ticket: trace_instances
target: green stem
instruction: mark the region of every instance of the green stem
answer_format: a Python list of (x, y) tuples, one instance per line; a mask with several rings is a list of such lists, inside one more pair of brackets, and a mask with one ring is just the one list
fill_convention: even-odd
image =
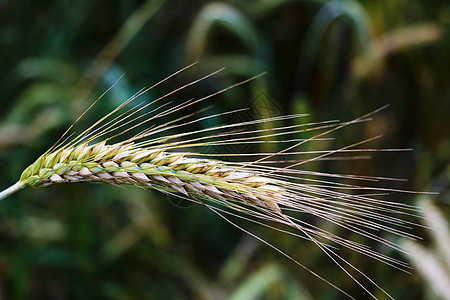
[(6, 189), (1, 192), (0, 193), (0, 201), (12, 194), (23, 188), (23, 187), (18, 180), (18, 182)]

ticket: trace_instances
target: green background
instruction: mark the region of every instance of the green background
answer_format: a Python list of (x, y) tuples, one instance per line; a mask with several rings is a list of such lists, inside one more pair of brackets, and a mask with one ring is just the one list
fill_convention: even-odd
[[(79, 128), (84, 128), (142, 88), (150, 86), (186, 65), (199, 60), (197, 65), (146, 94), (141, 100), (147, 101), (222, 67), (227, 69), (218, 75), (172, 97), (173, 104), (202, 96), (263, 72), (268, 75), (195, 106), (189, 113), (213, 104), (212, 113), (248, 107), (251, 117), (259, 118), (281, 114), (310, 113), (306, 121), (350, 120), (388, 104), (389, 108), (375, 115), (372, 121), (353, 126), (335, 134), (336, 142), (328, 144), (331, 149), (381, 134), (385, 136), (371, 143), (370, 148), (414, 148), (414, 151), (375, 153), (371, 160), (314, 163), (311, 170), (403, 178), (407, 182), (379, 183), (393, 188), (441, 192), (431, 198), (444, 221), (449, 210), (450, 116), (450, 6), (447, 1), (390, 0), (376, 1), (150, 1), (120, 0), (0, 1), (0, 86), (2, 109), (0, 113), (0, 141), (1, 185), (3, 189), (17, 181), (23, 170), (48, 148), (83, 111), (124, 73), (124, 77), (80, 123)], [(44, 190), (24, 189), (0, 203), (0, 299), (345, 299), (344, 295), (311, 275), (273, 250), (235, 228), (205, 208), (169, 198), (156, 192), (131, 187), (126, 189), (99, 184), (68, 184)], [(420, 272), (420, 265), (409, 275), (355, 254), (345, 253), (348, 260), (372, 278), (396, 299), (440, 299), (428, 281), (444, 285), (449, 277), (450, 259), (434, 240), (445, 241), (448, 226), (444, 222), (441, 235), (417, 228), (416, 233), (423, 236), (426, 251), (438, 264), (428, 272)], [(357, 298), (364, 299), (369, 296), (343, 273), (313, 244), (249, 224), (244, 225)], [(388, 200), (417, 204), (415, 194), (394, 194)], [(397, 258), (409, 259), (405, 256), (373, 244), (376, 249)], [(234, 121), (223, 117), (200, 126), (207, 126)], [(274, 150), (266, 144), (265, 148), (229, 149), (233, 151)], [(439, 270), (448, 275), (437, 279), (429, 277)], [(380, 291), (370, 287), (377, 297), (386, 298)]]

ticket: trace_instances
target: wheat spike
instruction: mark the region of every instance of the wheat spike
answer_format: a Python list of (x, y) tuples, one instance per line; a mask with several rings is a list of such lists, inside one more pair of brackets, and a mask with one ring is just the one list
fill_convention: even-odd
[[(412, 239), (416, 237), (407, 231), (414, 223), (405, 220), (404, 216), (415, 215), (417, 208), (407, 205), (379, 200), (376, 195), (387, 192), (408, 192), (379, 188), (372, 188), (357, 184), (345, 184), (331, 179), (344, 178), (359, 181), (379, 180), (384, 178), (307, 172), (299, 168), (304, 164), (315, 160), (329, 159), (335, 154), (376, 151), (397, 151), (397, 149), (354, 149), (376, 137), (335, 150), (304, 152), (297, 151), (299, 146), (327, 139), (329, 134), (347, 126), (366, 121), (378, 110), (348, 122), (322, 122), (278, 127), (269, 131), (264, 129), (248, 130), (247, 126), (302, 117), (301, 115), (291, 115), (217, 126), (178, 134), (164, 134), (169, 130), (181, 128), (222, 114), (199, 118), (194, 114), (185, 115), (160, 125), (153, 125), (128, 139), (109, 144), (113, 138), (122, 137), (126, 132), (175, 113), (253, 78), (199, 99), (189, 101), (168, 108), (166, 103), (145, 114), (140, 113), (147, 107), (217, 72), (213, 72), (145, 105), (137, 105), (127, 110), (126, 106), (154, 86), (139, 92), (70, 141), (62, 141), (72, 126), (57, 143), (42, 155), (23, 172), (18, 182), (0, 194), (0, 200), (26, 186), (44, 188), (63, 183), (94, 181), (118, 185), (133, 185), (156, 190), (204, 205), (222, 217), (226, 214), (231, 215), (273, 228), (270, 222), (281, 224), (292, 230), (276, 229), (314, 242), (340, 268), (371, 296), (376, 298), (365, 285), (356, 279), (354, 274), (361, 276), (390, 298), (390, 295), (363, 273), (337, 254), (336, 247), (344, 247), (373, 258), (400, 270), (408, 270), (408, 264), (383, 254), (363, 244), (347, 239), (302, 220), (301, 215), (310, 215), (336, 225), (353, 233), (364, 236), (399, 251), (403, 251), (399, 245), (377, 234), (381, 231)], [(248, 162), (227, 162), (215, 158), (224, 156), (230, 158), (236, 155), (229, 153), (208, 155), (189, 150), (199, 147), (259, 143), (288, 143), (280, 152), (239, 154), (239, 156), (254, 156), (258, 158)], [(261, 240), (316, 276), (332, 285), (346, 295), (351, 296), (272, 245)], [(300, 132), (311, 133), (311, 137), (303, 139), (275, 139)], [(293, 159), (271, 160), (280, 157), (295, 157), (303, 154), (317, 154), (312, 158), (303, 160)], [(239, 128), (239, 132), (226, 133), (231, 128)], [(330, 180), (318, 179), (317, 175)]]
[(210, 197), (219, 199), (223, 198), (252, 205), (257, 205), (281, 213), (274, 199), (282, 197), (284, 190), (277, 185), (277, 181), (268, 179), (251, 172), (246, 172), (233, 167), (227, 166), (222, 162), (204, 159), (187, 158), (185, 153), (169, 153), (163, 149), (143, 148), (134, 148), (132, 144), (119, 144), (106, 145), (103, 142), (91, 145), (82, 144), (76, 147), (67, 149), (64, 148), (42, 156), (22, 173), (19, 183), (22, 187), (26, 185), (38, 188), (48, 187), (55, 184), (85, 181), (98, 181), (118, 185), (127, 184), (162, 189), (194, 197)]

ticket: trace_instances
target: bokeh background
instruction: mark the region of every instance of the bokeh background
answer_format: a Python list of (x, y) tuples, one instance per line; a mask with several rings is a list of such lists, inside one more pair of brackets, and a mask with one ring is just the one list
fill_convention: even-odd
[[(146, 101), (224, 66), (225, 71), (173, 97), (175, 103), (202, 96), (263, 72), (267, 75), (196, 106), (193, 111), (213, 104), (212, 113), (247, 107), (254, 118), (281, 114), (310, 113), (309, 121), (350, 120), (388, 104), (389, 108), (377, 113), (372, 121), (347, 128), (336, 136), (336, 143), (328, 146), (344, 145), (380, 134), (385, 135), (368, 146), (379, 148), (414, 148), (414, 152), (374, 153), (372, 160), (316, 163), (313, 170), (405, 178), (406, 182), (382, 183), (394, 188), (440, 192), (437, 196), (394, 194), (388, 200), (422, 205), (429, 221), (419, 221), (435, 230), (419, 229), (415, 232), (425, 238), (420, 243), (395, 240), (405, 245), (411, 256), (396, 253), (375, 245), (379, 251), (409, 261), (413, 266), (412, 274), (406, 274), (371, 260), (349, 253), (347, 258), (384, 288), (396, 299), (450, 299), (450, 239), (448, 223), (450, 198), (450, 38), (450, 4), (445, 0), (319, 1), (281, 1), (267, 0), (235, 1), (41, 0), (0, 1), (0, 91), (1, 95), (0, 140), (1, 188), (6, 188), (17, 180), (22, 170), (53, 144), (69, 125), (121, 75), (126, 74), (112, 91), (103, 98), (100, 106), (79, 123), (83, 128), (142, 88), (151, 85), (192, 62), (199, 61), (196, 66), (148, 93), (142, 100)], [(205, 208), (174, 200), (155, 192), (132, 188), (126, 189), (98, 184), (71, 184), (44, 190), (25, 189), (0, 203), (0, 299), (345, 299), (344, 295), (311, 275), (268, 247), (233, 227)], [(248, 228), (285, 251), (358, 299), (366, 299), (368, 295), (326, 258), (314, 244), (248, 224)], [(386, 298), (381, 292), (371, 288), (377, 297)], [(219, 119), (211, 122), (225, 123), (231, 120)]]

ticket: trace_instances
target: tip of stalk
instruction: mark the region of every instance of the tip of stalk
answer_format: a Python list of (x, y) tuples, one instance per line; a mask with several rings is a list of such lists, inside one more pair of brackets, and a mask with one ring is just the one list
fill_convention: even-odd
[(24, 185), (22, 185), (20, 181), (17, 181), (17, 182), (8, 188), (0, 192), (0, 201), (16, 192), (24, 187)]

